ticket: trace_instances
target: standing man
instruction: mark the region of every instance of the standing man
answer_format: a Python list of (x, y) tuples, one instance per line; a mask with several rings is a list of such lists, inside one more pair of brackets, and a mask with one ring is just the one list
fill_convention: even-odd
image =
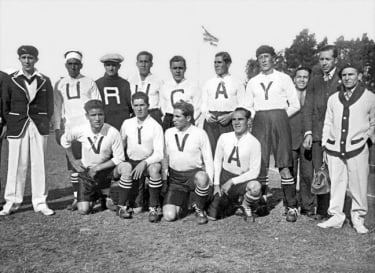
[(202, 113), (205, 118), (204, 125), (204, 130), (206, 131), (210, 141), (212, 153), (215, 152), (217, 141), (220, 135), (223, 133), (229, 132), (233, 130), (231, 123), (232, 115), (235, 108), (245, 101), (245, 89), (243, 83), (233, 77), (229, 73), (229, 68), (232, 62), (231, 56), (226, 52), (220, 52), (215, 55), (214, 67), (217, 76), (209, 80), (208, 80), (203, 89), (201, 108)]
[[(303, 113), (303, 118), (305, 129), (304, 140), (303, 145), (305, 149), (311, 150), (313, 167), (315, 172), (317, 173), (323, 162), (322, 142), (321, 144), (323, 126), (327, 104), (328, 98), (331, 94), (335, 93), (338, 89), (340, 78), (339, 80), (338, 72), (336, 67), (338, 54), (337, 47), (330, 45), (328, 45), (320, 49), (319, 56), (319, 64), (321, 69), (321, 73), (317, 74), (310, 80), (307, 88), (306, 97)], [(327, 212), (329, 204), (329, 193), (325, 194), (317, 195), (317, 201), (316, 220), (321, 220), (328, 217)]]
[(369, 172), (369, 167), (368, 162), (369, 156), (368, 141), (375, 144), (375, 94), (365, 88), (364, 84), (360, 81), (362, 76), (358, 67), (349, 64), (344, 67), (339, 74), (342, 81), (342, 89), (330, 96), (328, 100), (322, 138), (323, 156), (328, 165), (331, 181), (331, 194), (328, 212), (332, 217), (328, 220), (317, 225), (322, 228), (341, 228), (345, 219), (345, 214), (343, 211), (346, 192), (348, 187), (352, 196), (351, 219), (355, 230), (361, 234), (368, 233), (368, 229), (364, 226), (364, 220), (368, 210), (367, 195)]
[[(74, 169), (79, 173), (78, 178), (79, 183), (77, 208), (81, 214), (89, 214), (93, 207), (94, 202), (103, 195), (109, 195), (110, 181), (114, 178), (123, 181), (125, 169), (124, 162), (124, 151), (119, 131), (108, 124), (104, 123), (105, 117), (103, 103), (99, 100), (90, 100), (85, 103), (84, 108), (88, 122), (79, 127), (76, 127), (69, 131), (66, 131), (61, 138), (61, 146), (66, 149), (67, 156)], [(82, 159), (75, 157), (72, 150), (72, 145), (73, 141), (77, 141), (81, 143), (82, 155)]]
[(219, 138), (214, 159), (214, 199), (209, 208), (208, 213), (209, 219), (216, 220), (219, 215), (227, 216), (219, 209), (224, 206), (222, 204), (226, 198), (222, 198), (222, 195), (226, 195), (232, 204), (237, 205), (240, 198), (244, 198), (242, 205), (247, 216), (252, 216), (252, 211), (256, 212), (257, 203), (261, 202), (261, 184), (256, 180), (259, 174), (261, 162), (261, 147), (259, 141), (249, 133), (249, 125), (251, 114), (249, 110), (239, 107), (233, 112), (232, 121), (232, 125), (235, 131), (222, 134)]
[(128, 81), (119, 76), (118, 72), (124, 59), (121, 55), (116, 53), (114, 54), (107, 54), (103, 56), (100, 60), (104, 65), (105, 72), (104, 76), (95, 81), (99, 90), (104, 106), (105, 115), (107, 123), (113, 126), (119, 131), (124, 120), (130, 118), (131, 114), (132, 114), (130, 85)]
[(185, 79), (186, 65), (186, 60), (181, 56), (173, 56), (170, 61), (170, 70), (172, 74), (173, 78), (169, 81), (165, 82), (160, 91), (160, 101), (161, 109), (163, 113), (163, 123), (164, 131), (174, 126), (173, 123), (173, 105), (177, 102), (182, 100), (191, 103), (194, 107), (194, 121), (197, 121), (200, 115), (200, 103), (201, 95), (198, 88), (197, 84), (189, 80)]
[(34, 46), (26, 45), (20, 47), (17, 52), (22, 66), (22, 69), (11, 74), (9, 80), (5, 84), (2, 95), (3, 105), (3, 112), (7, 127), (7, 131), (9, 146), (8, 169), (7, 182), (4, 196), (6, 203), (0, 213), (1, 216), (8, 215), (17, 210), (22, 202), (23, 198), (28, 165), (30, 160), (31, 169), (32, 203), (35, 212), (40, 212), (45, 215), (53, 215), (54, 211), (49, 208), (46, 203), (47, 195), (47, 186), (45, 170), (45, 159), (50, 120), (53, 114), (53, 90), (50, 80), (45, 76), (36, 70), (35, 65), (38, 60), (38, 51)]
[(275, 59), (276, 54), (273, 47), (266, 45), (262, 45), (256, 51), (256, 56), (260, 66), (260, 73), (249, 81), (247, 85), (246, 90), (248, 96), (249, 106), (255, 114), (252, 130), (253, 135), (260, 141), (262, 152), (262, 162), (259, 180), (265, 187), (262, 189), (266, 190), (268, 179), (269, 158), (272, 150), (275, 159), (275, 163), (280, 172), (282, 189), (288, 210), (286, 220), (290, 222), (296, 222), (298, 213), (296, 195), (296, 187), (294, 179), (291, 172), (292, 164), (292, 145), (291, 132), (288, 118), (300, 109), (300, 105), (295, 87), (291, 78), (287, 75), (274, 69)]
[(133, 76), (129, 81), (131, 85), (131, 90), (132, 94), (138, 92), (142, 92), (146, 93), (149, 97), (150, 106), (149, 111), (150, 115), (162, 126), (162, 114), (160, 108), (159, 93), (162, 85), (162, 81), (158, 79), (155, 75), (151, 73), (151, 68), (153, 65), (153, 56), (150, 52), (144, 51), (140, 51), (137, 56), (137, 60), (136, 64), (139, 71), (139, 73)]
[[(101, 100), (99, 91), (94, 81), (80, 73), (83, 66), (82, 61), (82, 53), (78, 51), (69, 51), (64, 54), (65, 60), (65, 66), (68, 72), (68, 76), (62, 78), (56, 83), (54, 92), (55, 100), (55, 112), (54, 119), (55, 135), (57, 143), (60, 144), (60, 139), (63, 133), (71, 130), (76, 127), (80, 127), (88, 122), (85, 115), (84, 106), (86, 102), (92, 99), (96, 99)], [(74, 199), (72, 205), (68, 206), (68, 210), (75, 210), (77, 207), (78, 178), (78, 173), (70, 163), (68, 159), (68, 168), (71, 172), (70, 179), (72, 184), (74, 195)], [(81, 157), (81, 143), (73, 140), (72, 149), (75, 158), (80, 159)]]
[(163, 159), (164, 139), (163, 130), (161, 126), (149, 115), (148, 110), (149, 105), (148, 96), (142, 92), (138, 92), (132, 95), (132, 104), (136, 117), (124, 121), (121, 128), (121, 134), (126, 151), (129, 158), (126, 163), (125, 180), (119, 182), (119, 216), (122, 218), (132, 218), (132, 207), (138, 192), (144, 190), (145, 176), (149, 176), (148, 190), (149, 194), (149, 222), (157, 222), (159, 219), (158, 211), (161, 212), (160, 195), (163, 184), (161, 178), (161, 163)]
[[(299, 172), (301, 208), (301, 214), (305, 215), (309, 217), (313, 217), (315, 213), (314, 210), (314, 196), (311, 192), (311, 186), (313, 175), (313, 169), (311, 155), (311, 151), (307, 150), (303, 147), (304, 131), (302, 116), (302, 110), (290, 116), (289, 121), (291, 129), (292, 141), (293, 172), (295, 183), (297, 183), (297, 177)], [(310, 68), (304, 67), (298, 67), (295, 72), (294, 81), (301, 107), (302, 108), (305, 103), (306, 91), (311, 72)]]
[(174, 126), (165, 132), (165, 159), (162, 176), (164, 181), (168, 178), (169, 187), (164, 200), (163, 213), (164, 219), (168, 221), (174, 221), (184, 214), (190, 205), (194, 208), (196, 213), (198, 224), (206, 224), (208, 221), (205, 211), (206, 206), (209, 199), (210, 186), (213, 176), (213, 163), (212, 154), (208, 137), (205, 131), (191, 124), (191, 121), (194, 115), (194, 109), (192, 105), (186, 102), (182, 101), (175, 103), (174, 107), (173, 118)]

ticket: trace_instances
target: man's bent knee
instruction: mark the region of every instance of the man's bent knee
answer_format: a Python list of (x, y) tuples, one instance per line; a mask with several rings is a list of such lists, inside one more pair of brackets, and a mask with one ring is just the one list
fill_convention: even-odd
[(91, 202), (85, 201), (81, 201), (83, 202), (78, 202), (77, 205), (78, 212), (82, 215), (86, 215), (90, 213), (92, 208), (92, 206)]
[(114, 176), (115, 178), (119, 178), (121, 176), (125, 177), (129, 177), (131, 176), (132, 168), (131, 164), (127, 162), (122, 162), (118, 164), (115, 169)]
[(177, 214), (178, 210), (177, 207), (173, 205), (166, 205), (164, 206), (163, 207), (163, 218), (167, 221), (173, 221), (177, 220), (178, 212)]
[(195, 185), (199, 187), (204, 188), (208, 186), (209, 186), (209, 178), (206, 172), (202, 171), (200, 171), (195, 174), (195, 176), (194, 181)]
[(155, 163), (148, 166), (148, 171), (150, 178), (155, 179), (160, 179), (161, 173), (160, 175), (161, 168), (161, 164), (159, 163)]

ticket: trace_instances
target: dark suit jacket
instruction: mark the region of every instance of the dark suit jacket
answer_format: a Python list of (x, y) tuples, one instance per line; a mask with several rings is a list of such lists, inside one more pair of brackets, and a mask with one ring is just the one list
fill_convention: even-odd
[(327, 104), (329, 96), (339, 90), (339, 86), (341, 81), (338, 75), (338, 69), (337, 67), (333, 76), (329, 81), (325, 82), (322, 73), (315, 75), (309, 82), (307, 88), (305, 103), (302, 114), (303, 114), (304, 128), (304, 132), (312, 131), (313, 141), (321, 141), (322, 136), (322, 132)]
[(49, 135), (49, 122), (52, 116), (54, 107), (53, 98), (53, 89), (49, 78), (39, 73), (36, 75), (37, 89), (34, 99), (30, 101), (29, 94), (25, 85), (23, 77), (17, 71), (9, 75), (9, 79), (5, 83), (2, 92), (2, 99), (3, 113), (7, 128), (7, 132), (8, 138), (21, 138), (24, 132), (30, 119), (34, 122), (38, 130), (41, 135)]

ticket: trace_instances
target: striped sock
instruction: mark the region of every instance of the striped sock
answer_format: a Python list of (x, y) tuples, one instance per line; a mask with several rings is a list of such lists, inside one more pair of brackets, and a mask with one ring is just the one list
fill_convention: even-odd
[(77, 197), (79, 186), (78, 173), (76, 172), (72, 173), (71, 172), (70, 179), (73, 189), (74, 200), (75, 199), (77, 199)]
[(118, 205), (123, 206), (125, 206), (127, 202), (128, 200), (129, 202), (129, 197), (132, 187), (133, 182), (132, 179), (126, 178), (121, 177), (119, 181), (119, 196)]
[(150, 194), (149, 205), (151, 207), (155, 207), (160, 206), (160, 201), (159, 203), (160, 197), (160, 195), (162, 187), (163, 186), (161, 178), (155, 180), (150, 178), (149, 179), (149, 196)]
[(195, 197), (194, 199), (195, 203), (199, 209), (203, 210), (207, 201), (209, 192), (209, 185), (205, 186), (207, 187), (202, 187), (196, 186), (195, 189), (194, 194), (195, 192)]
[(294, 177), (287, 177), (289, 178), (282, 177), (281, 180), (281, 184), (284, 195), (284, 199), (287, 207), (294, 208), (298, 207), (297, 206), (296, 191), (296, 186), (295, 182)]

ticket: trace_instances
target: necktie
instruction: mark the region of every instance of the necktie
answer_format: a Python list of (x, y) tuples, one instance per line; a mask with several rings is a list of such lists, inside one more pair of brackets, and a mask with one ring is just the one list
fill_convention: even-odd
[(324, 73), (323, 78), (325, 82), (330, 80), (332, 77), (330, 73)]

